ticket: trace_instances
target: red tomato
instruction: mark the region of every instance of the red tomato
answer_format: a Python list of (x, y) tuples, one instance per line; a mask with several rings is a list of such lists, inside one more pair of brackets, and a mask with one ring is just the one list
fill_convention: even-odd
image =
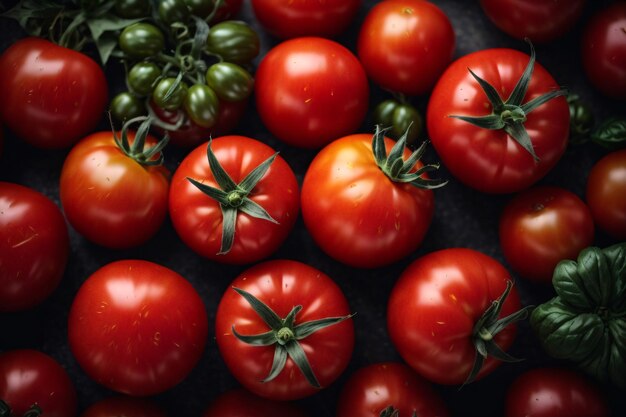
[[(480, 191), (491, 193), (512, 193), (526, 188), (540, 179), (557, 163), (566, 148), (569, 132), (569, 110), (566, 100), (562, 97), (552, 99), (525, 115), (526, 119), (523, 124), (528, 134), (538, 161), (503, 129), (487, 130), (452, 116), (484, 116), (492, 113), (493, 108), (485, 93), (470, 73), (468, 68), (492, 85), (504, 101), (509, 97), (529, 62), (529, 55), (510, 49), (488, 49), (469, 54), (452, 63), (439, 80), (430, 98), (427, 113), (427, 128), (433, 144), (442, 161), (457, 179), (467, 185)], [(559, 88), (558, 84), (542, 66), (536, 63), (523, 103)]]
[[(366, 268), (378, 267), (397, 261), (415, 250), (421, 243), (431, 222), (434, 208), (434, 199), (432, 191), (415, 187), (411, 184), (392, 181), (377, 165), (372, 149), (372, 136), (368, 134), (355, 134), (336, 140), (320, 151), (308, 168), (302, 186), (302, 214), (306, 227), (317, 244), (330, 256), (348, 265)], [(395, 143), (390, 139), (385, 138), (387, 153)], [(404, 160), (411, 153), (405, 149)]]
[[(389, 334), (394, 345), (407, 364), (429, 380), (441, 384), (461, 384), (467, 379), (477, 355), (473, 339), (479, 336), (480, 330), (474, 327), (492, 303), (504, 293), (510, 275), (499, 262), (488, 256), (470, 249), (453, 248), (433, 252), (414, 261), (402, 274), (392, 290), (387, 311), (387, 322)], [(499, 317), (505, 317), (521, 309), (517, 290), (513, 287), (502, 305)], [(517, 330), (512, 324), (496, 334), (492, 340), (505, 352), (511, 345)], [(492, 357), (488, 357), (477, 375), (478, 380), (492, 371), (500, 364)]]
[(419, 95), (429, 92), (452, 59), (455, 46), (455, 35), (449, 19), (437, 6), (429, 2), (420, 0), (387, 0), (377, 4), (370, 10), (361, 27), (358, 39), (358, 55), (368, 75), (372, 80), (385, 89), (410, 95)]
[(80, 415), (83, 417), (167, 417), (164, 411), (151, 402), (143, 399), (130, 397), (112, 397), (100, 401), (92, 405)]
[(31, 308), (40, 303), (54, 291), (63, 277), (69, 253), (69, 240), (67, 227), (61, 211), (52, 201), (35, 190), (15, 184), (0, 181), (0, 311), (17, 311)]
[(567, 259), (575, 260), (581, 250), (591, 245), (594, 239), (594, 225), (591, 211), (576, 195), (564, 189), (553, 187), (539, 187), (529, 189), (514, 197), (507, 205), (501, 215), (499, 229), (500, 243), (504, 256), (513, 269), (525, 278), (550, 283), (554, 269), (559, 261)]
[(353, 19), (361, 4), (362, 0), (329, 0), (321, 2), (317, 0), (251, 0), (255, 16), (267, 31), (278, 38), (285, 39), (303, 36), (333, 37), (343, 32)]
[(43, 148), (63, 148), (71, 145), (95, 128), (103, 116), (107, 102), (108, 88), (104, 73), (98, 64), (84, 54), (59, 46), (40, 38), (31, 37), (19, 40), (10, 46), (0, 57), (0, 89), (3, 93), (3, 99), (0, 103), (0, 117), (5, 124), (21, 138), (35, 146)]
[(221, 395), (215, 400), (211, 404), (202, 417), (305, 417), (305, 414), (296, 406), (286, 402), (273, 401), (256, 396), (245, 390), (241, 389), (235, 389)]
[[(320, 390), (311, 385), (291, 357), (287, 358), (283, 369), (273, 380), (262, 382), (269, 374), (274, 360), (276, 346), (255, 346), (244, 343), (235, 336), (233, 330), (242, 335), (255, 335), (271, 330), (251, 306), (249, 302), (232, 288), (228, 288), (218, 306), (215, 329), (216, 339), (220, 353), (231, 373), (245, 388), (260, 396), (277, 400), (291, 400), (309, 396)], [(284, 318), (297, 306), (302, 306), (302, 310), (295, 316), (295, 325), (331, 317), (344, 317), (350, 314), (348, 303), (340, 289), (329, 277), (313, 267), (295, 261), (277, 260), (258, 264), (239, 275), (229, 286), (247, 291), (274, 311), (279, 317)], [(322, 329), (298, 341), (322, 389), (333, 382), (345, 369), (350, 359), (354, 344), (354, 328), (351, 320), (346, 320)]]
[(620, 150), (609, 154), (604, 157), (593, 166), (587, 179), (586, 194), (586, 200), (596, 224), (607, 233), (617, 239), (626, 240), (626, 150)]
[(563, 369), (540, 368), (528, 371), (516, 379), (509, 388), (506, 399), (506, 417), (608, 417), (610, 412), (603, 395), (593, 384), (574, 371)]
[(542, 43), (549, 42), (560, 37), (569, 31), (579, 19), (582, 13), (586, 0), (553, 0), (549, 1), (539, 0), (480, 0), (480, 4), (487, 17), (502, 31), (518, 39), (528, 38), (535, 43)]
[(369, 88), (366, 74), (356, 57), (347, 49), (334, 41), (313, 37), (304, 37), (283, 42), (270, 50), (260, 63), (255, 78), (255, 91), (257, 108), (264, 124), (272, 134), (289, 145), (306, 148), (319, 148), (337, 138), (353, 132), (359, 127), (365, 116), (368, 108)]
[(390, 407), (399, 412), (398, 417), (409, 417), (413, 416), (426, 417), (445, 417), (449, 414), (442, 400), (426, 381), (421, 378), (405, 365), (398, 363), (381, 363), (363, 367), (353, 374), (345, 385), (340, 397), (336, 417), (379, 417), (382, 411)]
[[(276, 251), (286, 238), (296, 221), (299, 209), (299, 188), (294, 173), (284, 159), (278, 155), (267, 172), (252, 190), (248, 197), (265, 209), (277, 223), (262, 219), (255, 218), (238, 209), (233, 246), (227, 253), (220, 253), (223, 225), (222, 210), (219, 203), (202, 192), (187, 179), (191, 178), (211, 187), (219, 187), (211, 171), (207, 156), (207, 142), (194, 150), (183, 160), (177, 169), (172, 180), (169, 202), (170, 215), (175, 229), (183, 241), (197, 253), (208, 258), (227, 263), (241, 264), (254, 262), (264, 258)], [(225, 136), (211, 141), (211, 148), (220, 163), (235, 183), (239, 184), (250, 172), (275, 153), (272, 148), (256, 140), (241, 136)]]
[(115, 391), (137, 396), (152, 395), (165, 391), (182, 381), (193, 368), (201, 357), (206, 342), (208, 321), (204, 305), (198, 294), (186, 280), (174, 271), (151, 262), (136, 260), (122, 260), (105, 265), (90, 276), (79, 289), (71, 307), (68, 324), (69, 345), (77, 361), (89, 376), (96, 381)]
[(582, 38), (582, 54), (583, 68), (588, 78), (596, 88), (609, 97), (626, 100), (626, 3), (622, 1), (617, 1), (597, 13), (588, 23)]
[[(117, 144), (112, 132), (98, 132), (87, 137), (77, 144), (68, 155), (64, 163), (60, 180), (60, 192), (61, 202), (69, 223), (81, 234), (94, 243), (110, 248), (128, 248), (140, 245), (153, 236), (161, 226), (167, 213), (170, 172), (162, 165), (146, 166), (125, 153)], [(148, 135), (144, 148), (146, 150), (156, 145), (157, 139)], [(135, 132), (128, 131), (129, 142), (133, 143), (135, 139)]]
[(48, 417), (72, 417), (76, 415), (77, 407), (77, 397), (75, 388), (66, 371), (50, 356), (35, 350), (15, 350), (0, 353), (0, 400), (8, 405), (11, 411), (5, 417), (22, 417), (35, 406), (41, 410), (41, 415)]

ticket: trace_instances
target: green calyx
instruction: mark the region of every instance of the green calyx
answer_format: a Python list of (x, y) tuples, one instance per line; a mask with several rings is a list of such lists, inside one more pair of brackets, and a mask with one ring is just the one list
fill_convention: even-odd
[(492, 113), (484, 116), (477, 116), (451, 115), (450, 117), (456, 118), (472, 124), (478, 127), (491, 130), (503, 130), (510, 136), (532, 156), (535, 161), (539, 161), (533, 147), (532, 142), (524, 126), (528, 114), (540, 106), (557, 97), (567, 95), (567, 89), (560, 89), (548, 92), (525, 103), (522, 102), (527, 92), (533, 72), (535, 60), (535, 51), (533, 45), (529, 42), (531, 51), (530, 60), (522, 75), (508, 98), (504, 102), (496, 89), (485, 80), (481, 78), (470, 69), (467, 69), (483, 90), (492, 106)]
[[(156, 145), (146, 148), (146, 141), (152, 121), (152, 117), (140, 116), (125, 122), (119, 134), (113, 129), (113, 136), (117, 145), (122, 151), (126, 155), (144, 166), (157, 166), (163, 164), (164, 158), (162, 151), (169, 141), (169, 138), (166, 134)], [(135, 123), (141, 122), (135, 134), (135, 137), (131, 145), (128, 135), (129, 127)]]
[(472, 340), (476, 349), (476, 357), (472, 368), (466, 380), (463, 385), (468, 384), (475, 380), (483, 365), (486, 359), (490, 356), (505, 362), (518, 362), (522, 360), (513, 357), (501, 349), (495, 342), (495, 336), (501, 331), (510, 325), (518, 321), (526, 319), (534, 307), (528, 306), (510, 315), (503, 318), (499, 318), (503, 305), (511, 290), (513, 285), (511, 281), (507, 281), (506, 289), (498, 299), (493, 301), (474, 326)]
[(233, 246), (238, 212), (240, 211), (252, 217), (278, 224), (276, 220), (261, 206), (248, 197), (254, 188), (267, 172), (278, 154), (277, 152), (271, 156), (254, 169), (238, 184), (234, 182), (219, 162), (211, 148), (211, 139), (207, 146), (207, 157), (211, 171), (219, 188), (210, 186), (192, 178), (187, 178), (190, 182), (206, 195), (219, 203), (222, 213), (222, 236), (219, 254), (227, 254)]
[(322, 329), (339, 323), (352, 317), (352, 315), (325, 318), (296, 324), (296, 316), (303, 308), (300, 304), (294, 307), (285, 318), (281, 318), (268, 306), (253, 295), (246, 291), (238, 288), (232, 288), (247, 301), (256, 313), (271, 330), (267, 332), (255, 335), (243, 335), (237, 332), (233, 325), (232, 330), (234, 336), (244, 343), (254, 346), (275, 346), (273, 362), (269, 374), (261, 382), (269, 382), (278, 376), (284, 368), (288, 358), (292, 360), (300, 370), (310, 385), (316, 388), (322, 388), (312, 369), (305, 353), (299, 342), (314, 333)]
[[(23, 415), (22, 417), (38, 417), (43, 415), (43, 411), (37, 404), (33, 404)], [(0, 417), (8, 417), (12, 416), (12, 410), (10, 406), (4, 401), (0, 399)]]
[(408, 183), (416, 187), (426, 189), (434, 189), (439, 188), (447, 184), (447, 181), (439, 179), (430, 179), (422, 177), (425, 173), (435, 171), (439, 168), (439, 164), (431, 164), (425, 165), (416, 170), (415, 167), (426, 150), (427, 142), (423, 142), (418, 149), (413, 152), (410, 157), (404, 160), (403, 156), (410, 127), (409, 127), (392, 148), (388, 156), (385, 145), (385, 133), (390, 128), (383, 128), (379, 125), (376, 125), (376, 129), (372, 141), (372, 149), (376, 163), (389, 179), (395, 182)]
[[(390, 405), (384, 409), (380, 412), (379, 417), (401, 417), (399, 413), (399, 410)], [(417, 417), (417, 414), (415, 410), (414, 410), (411, 416), (412, 417)]]

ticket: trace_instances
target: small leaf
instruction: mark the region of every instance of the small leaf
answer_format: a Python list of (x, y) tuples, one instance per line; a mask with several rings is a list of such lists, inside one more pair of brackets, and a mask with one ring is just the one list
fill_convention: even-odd
[(274, 161), (278, 155), (278, 151), (260, 164), (249, 173), (246, 176), (238, 185), (238, 187), (247, 193), (250, 193), (257, 184), (265, 175)]
[(316, 388), (321, 388), (321, 386), (311, 367), (307, 357), (300, 344), (296, 341), (292, 340), (284, 346), (286, 349), (289, 356), (299, 368), (309, 383), (311, 385)]
[(540, 161), (534, 150), (532, 142), (523, 124), (521, 123), (513, 123), (505, 126), (504, 129), (506, 133), (510, 136), (532, 156), (535, 162)]
[(602, 123), (593, 133), (591, 136), (592, 141), (599, 145), (611, 150), (617, 150), (626, 147), (626, 119), (610, 118)]
[(501, 117), (496, 115), (474, 116), (450, 115), (450, 117), (462, 120), (478, 127), (490, 130), (497, 130), (501, 129), (505, 127), (505, 123)]
[(208, 196), (213, 199), (217, 201), (221, 204), (227, 204), (227, 193), (222, 190), (202, 183), (192, 178), (187, 177), (188, 182), (189, 181), (201, 191)]
[(243, 335), (237, 332), (234, 326), (232, 326), (232, 331), (234, 336), (241, 341), (249, 345), (256, 346), (269, 346), (273, 345), (277, 343), (276, 334), (273, 330), (263, 333), (255, 335)]
[(267, 377), (260, 382), (268, 382), (272, 380), (277, 377), (284, 368), (288, 357), (287, 351), (285, 347), (277, 344), (275, 349), (273, 361), (271, 369)]
[(283, 322), (281, 318), (268, 306), (253, 295), (245, 290), (234, 287), (232, 288), (245, 299), (249, 303), (252, 308), (266, 324), (271, 329), (276, 331), (283, 327)]
[(222, 215), (222, 234), (220, 250), (217, 254), (222, 255), (228, 253), (232, 247), (234, 241), (236, 226), (236, 222), (238, 211), (238, 209), (230, 206), (226, 204), (220, 204)]
[(275, 224), (279, 224), (264, 208), (257, 203), (252, 200), (245, 198), (242, 203), (238, 208), (238, 209), (252, 217), (264, 220), (269, 221)]
[(609, 376), (611, 381), (622, 388), (626, 388), (626, 318), (610, 320), (609, 327), (612, 343), (610, 354), (609, 361)]
[(522, 76), (519, 79), (511, 94), (507, 100), (507, 104), (512, 104), (517, 106), (521, 105), (528, 89), (532, 75), (534, 67), (535, 59), (535, 51), (532, 43), (528, 41), (531, 51), (530, 58)]
[(499, 94), (493, 86), (473, 72), (469, 67), (468, 70), (471, 74), (476, 80), (479, 84), (486, 95), (491, 104), (493, 108), (493, 113), (499, 113), (502, 108), (504, 104)]
[(372, 147), (375, 160), (378, 166), (382, 169), (387, 160), (387, 156), (384, 137), (385, 137), (385, 133), (389, 128), (382, 129), (380, 125), (376, 125), (375, 132), (373, 136), (372, 143)]
[(302, 309), (302, 305), (298, 305), (294, 307), (293, 308), (287, 316), (283, 320), (283, 327), (286, 327), (290, 329), (294, 327), (294, 325), (295, 319), (297, 315)]
[(550, 92), (544, 94), (522, 105), (521, 107), (525, 114), (528, 114), (540, 106), (551, 100), (560, 96), (567, 96), (569, 90), (565, 89), (561, 89), (557, 90), (554, 90)]
[(349, 315), (340, 317), (332, 317), (309, 321), (296, 326), (294, 329), (294, 332), (296, 340), (301, 340), (322, 329), (339, 323), (353, 317), (353, 313)]
[(237, 185), (228, 174), (224, 169), (218, 160), (211, 147), (212, 141), (213, 140), (209, 140), (207, 147), (207, 156), (210, 168), (211, 171), (216, 181), (223, 191), (229, 192), (237, 189)]

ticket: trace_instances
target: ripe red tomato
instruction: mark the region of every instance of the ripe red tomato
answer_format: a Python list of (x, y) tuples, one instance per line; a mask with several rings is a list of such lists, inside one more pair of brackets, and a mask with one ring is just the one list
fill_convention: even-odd
[(553, 0), (549, 1), (537, 0), (480, 0), (480, 4), (487, 17), (502, 31), (518, 39), (528, 38), (535, 43), (542, 43), (549, 42), (560, 37), (569, 31), (581, 16), (586, 0)]
[[(488, 256), (470, 249), (455, 248), (436, 251), (417, 259), (403, 272), (393, 289), (388, 303), (387, 318), (388, 331), (394, 345), (407, 364), (427, 379), (440, 384), (460, 384), (466, 381), (478, 356), (476, 342), (484, 341), (494, 343), (504, 352), (511, 346), (516, 332), (515, 325), (507, 326), (495, 335), (491, 331), (492, 325), (477, 326), (492, 303), (504, 294), (511, 276), (500, 263)], [(504, 302), (500, 303), (501, 311), (493, 319), (507, 317), (521, 308), (517, 290), (513, 287)], [(480, 379), (495, 369), (501, 363), (490, 356), (484, 362), (475, 379)]]
[(203, 415), (203, 417), (305, 417), (305, 415), (299, 408), (287, 402), (273, 401), (256, 396), (249, 392), (243, 389), (234, 389), (223, 394), (213, 401)]
[(165, 391), (182, 381), (197, 363), (204, 350), (208, 331), (208, 321), (203, 301), (188, 281), (172, 270), (150, 262), (138, 260), (123, 260), (108, 264), (96, 271), (83, 283), (74, 300), (69, 314), (68, 327), (69, 345), (77, 361), (88, 375), (97, 382), (115, 391), (137, 396), (152, 395)]
[(420, 0), (387, 0), (376, 4), (368, 13), (361, 27), (358, 39), (358, 55), (368, 76), (376, 83), (385, 89), (410, 95), (419, 95), (429, 92), (452, 59), (455, 46), (455, 35), (448, 17), (433, 3)]
[(69, 240), (67, 227), (61, 211), (52, 201), (35, 190), (14, 183), (0, 182), (0, 266), (0, 311), (16, 311), (29, 309), (40, 303), (54, 291), (63, 277), (69, 253)]
[(362, 0), (330, 0), (322, 2), (318, 0), (253, 0), (252, 4), (255, 16), (264, 28), (270, 33), (279, 38), (284, 39), (307, 36), (333, 37), (343, 32), (353, 19), (361, 4)]
[[(234, 280), (221, 299), (216, 316), (215, 332), (217, 344), (222, 357), (233, 376), (247, 389), (260, 396), (277, 400), (293, 400), (314, 394), (334, 381), (345, 369), (350, 359), (354, 344), (354, 330), (347, 301), (340, 289), (327, 275), (312, 267), (295, 261), (277, 260), (258, 264), (245, 271)], [(246, 336), (258, 335), (273, 329), (261, 317), (246, 298), (233, 289), (235, 288), (246, 291), (274, 311), (276, 315), (283, 319), (294, 312), (294, 307), (301, 306), (290, 326), (279, 321), (280, 330), (274, 329), (271, 344), (261, 345), (250, 345), (239, 339), (235, 333)], [(273, 367), (275, 352), (292, 343), (299, 344), (320, 387), (313, 386), (305, 376), (290, 354), (285, 359), (284, 365), (273, 379), (263, 382), (269, 375)], [(298, 325), (333, 317), (343, 320), (318, 330), (295, 341), (292, 336), (299, 337)], [(289, 332), (283, 327), (290, 327)], [(285, 336), (282, 342), (277, 341)]]
[(576, 259), (580, 251), (594, 243), (594, 225), (591, 212), (584, 202), (574, 194), (564, 189), (555, 187), (535, 187), (527, 190), (514, 197), (506, 206), (501, 216), (499, 227), (500, 244), (505, 258), (512, 268), (522, 276), (529, 279), (549, 283), (551, 282), (554, 269), (559, 261), (567, 259)]
[(397, 411), (399, 417), (409, 417), (413, 416), (428, 417), (445, 417), (449, 414), (442, 400), (428, 383), (403, 364), (390, 362), (370, 365), (356, 371), (345, 384), (340, 397), (336, 417), (380, 417), (382, 411), (391, 407), (392, 411)]
[(274, 136), (290, 145), (305, 148), (319, 148), (335, 139), (355, 131), (363, 121), (368, 108), (369, 88), (366, 74), (358, 60), (348, 49), (333, 41), (314, 37), (304, 37), (286, 41), (271, 49), (260, 63), (255, 78), (256, 105), (263, 123)]
[(538, 368), (528, 371), (517, 378), (509, 388), (506, 399), (506, 417), (608, 417), (610, 412), (603, 395), (591, 382), (574, 371), (563, 369)]
[(144, 399), (120, 396), (121, 397), (110, 397), (93, 404), (81, 414), (81, 417), (167, 417), (164, 411), (151, 402)]
[[(145, 165), (140, 153), (157, 145), (157, 140), (148, 134), (143, 149), (135, 156), (129, 155), (117, 144), (113, 132), (97, 132), (83, 139), (69, 153), (64, 163), (60, 179), (60, 195), (63, 208), (69, 222), (78, 232), (94, 243), (110, 248), (130, 248), (144, 243), (156, 233), (164, 221), (167, 212), (170, 172), (162, 165)], [(131, 145), (135, 140), (135, 132), (128, 130), (128, 140)], [(154, 162), (159, 153), (148, 161)]]
[(586, 194), (586, 200), (596, 224), (607, 233), (617, 239), (626, 240), (626, 149), (610, 153), (598, 161), (592, 168), (587, 179)]
[[(355, 134), (338, 139), (321, 150), (308, 167), (302, 186), (302, 214), (306, 227), (317, 244), (330, 256), (351, 266), (371, 268), (389, 264), (406, 256), (418, 247), (426, 233), (432, 219), (434, 207), (434, 198), (431, 190), (419, 188), (409, 183), (394, 182), (378, 166), (372, 148), (372, 136), (368, 134)], [(394, 143), (390, 138), (384, 138), (384, 145), (389, 153)], [(405, 149), (402, 157), (406, 160), (411, 153)], [(423, 165), (418, 161), (417, 168)]]
[(43, 148), (63, 148), (71, 145), (95, 128), (103, 116), (107, 102), (108, 88), (104, 73), (98, 64), (84, 54), (59, 46), (40, 38), (29, 37), (15, 42), (0, 57), (0, 89), (3, 93), (3, 99), (0, 103), (0, 118), (16, 135), (35, 146)]
[[(510, 101), (511, 95), (529, 62), (529, 55), (510, 49), (488, 49), (469, 54), (452, 63), (439, 80), (432, 93), (427, 110), (427, 128), (433, 144), (442, 161), (457, 179), (467, 185), (480, 191), (491, 193), (510, 193), (526, 188), (544, 176), (559, 160), (566, 148), (569, 132), (569, 107), (564, 97), (554, 98), (530, 111), (524, 111), (526, 103), (544, 94), (558, 94), (559, 86), (549, 73), (540, 65), (536, 63), (526, 93), (517, 97), (524, 105), (517, 106), (512, 110), (506, 106), (495, 109), (485, 92), (467, 68), (492, 85), (502, 100)], [(502, 129), (490, 130), (476, 126), (455, 116), (482, 117), (490, 114), (495, 115), (503, 125)], [(524, 127), (538, 160), (509, 133)]]
[(626, 30), (626, 2), (619, 1), (613, 3), (596, 14), (588, 23), (582, 38), (582, 56), (583, 68), (588, 78), (594, 86), (607, 96), (619, 99), (626, 100)]
[(73, 384), (64, 368), (59, 365), (53, 358), (39, 351), (26, 349), (24, 350), (16, 350), (0, 353), (0, 402), (4, 402), (11, 410), (5, 417), (23, 417), (30, 410), (37, 409), (41, 410), (37, 415), (43, 415), (47, 417), (72, 417), (76, 415), (77, 407), (77, 395)]
[[(175, 229), (183, 241), (197, 253), (207, 258), (227, 263), (241, 264), (255, 262), (268, 256), (278, 249), (294, 226), (299, 210), (299, 188), (294, 173), (284, 159), (278, 155), (265, 174), (248, 195), (249, 199), (261, 206), (277, 223), (263, 219), (256, 218), (235, 206), (237, 213), (235, 219), (234, 239), (231, 249), (224, 253), (222, 243), (224, 223), (221, 204), (204, 193), (187, 178), (193, 179), (205, 185), (220, 188), (212, 172), (207, 156), (207, 142), (194, 149), (181, 163), (173, 176), (169, 200), (170, 215)], [(213, 140), (210, 145), (212, 150), (220, 164), (235, 183), (240, 184), (245, 177), (264, 161), (276, 153), (272, 148), (256, 140), (241, 136), (225, 136)]]

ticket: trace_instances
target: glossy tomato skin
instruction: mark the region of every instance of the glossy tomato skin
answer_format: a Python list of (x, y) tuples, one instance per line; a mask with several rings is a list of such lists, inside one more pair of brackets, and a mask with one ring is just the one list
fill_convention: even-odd
[[(473, 327), (491, 303), (503, 294), (510, 275), (501, 264), (492, 258), (474, 250), (462, 248), (453, 248), (436, 251), (417, 259), (404, 271), (393, 288), (388, 304), (387, 323), (390, 338), (405, 362), (424, 377), (438, 384), (462, 384), (468, 376), (474, 362), (476, 350), (471, 340)], [(499, 317), (504, 317), (521, 309), (517, 289), (513, 287), (503, 306)], [(504, 352), (512, 345), (516, 331), (515, 325), (510, 325), (493, 338)], [(498, 366), (499, 362), (489, 356), (478, 374), (477, 379), (484, 377)]]
[(68, 332), (70, 348), (80, 366), (94, 380), (114, 391), (135, 396), (143, 396), (161, 393), (182, 381), (198, 362), (206, 344), (208, 320), (202, 299), (190, 284), (176, 272), (151, 262), (138, 260), (123, 260), (107, 264), (95, 272), (83, 283), (72, 304), (68, 321)]
[[(300, 192), (295, 175), (285, 160), (278, 155), (265, 175), (248, 196), (252, 200), (262, 206), (279, 224), (254, 218), (240, 211), (237, 216), (235, 235), (233, 246), (227, 254), (219, 254), (221, 243), (222, 216), (219, 203), (203, 193), (186, 178), (190, 177), (207, 185), (219, 188), (211, 172), (207, 157), (207, 142), (192, 151), (181, 163), (173, 176), (169, 200), (170, 215), (175, 229), (182, 240), (197, 253), (210, 259), (225, 263), (242, 264), (254, 262), (264, 258), (276, 251), (286, 238), (293, 227), (298, 216)], [(238, 184), (251, 171), (276, 152), (272, 148), (254, 139), (241, 136), (225, 136), (212, 140), (211, 147), (220, 163), (233, 180)]]
[(278, 38), (285, 39), (306, 36), (316, 36), (331, 38), (343, 32), (354, 18), (363, 0), (333, 0), (322, 2), (315, 0), (253, 0), (252, 4), (255, 16), (267, 31)]
[(282, 42), (268, 52), (259, 65), (255, 78), (256, 105), (263, 122), (270, 132), (279, 139), (292, 146), (314, 149), (320, 148), (333, 140), (357, 130), (366, 115), (368, 105), (369, 89), (366, 75), (359, 61), (348, 49), (333, 41), (316, 37), (303, 37)]
[[(346, 299), (338, 286), (327, 275), (312, 267), (295, 261), (283, 260), (274, 260), (258, 264), (245, 271), (234, 280), (223, 296), (217, 310), (215, 330), (217, 344), (222, 357), (233, 376), (246, 388), (257, 395), (274, 400), (293, 400), (309, 396), (320, 390), (309, 384), (290, 357), (282, 371), (275, 379), (265, 383), (261, 382), (269, 373), (274, 355), (274, 346), (253, 346), (243, 343), (233, 335), (232, 326), (236, 328), (237, 332), (244, 335), (258, 334), (270, 330), (243, 297), (230, 287), (235, 287), (247, 291), (266, 304), (280, 317), (284, 317), (297, 305), (302, 305), (303, 309), (296, 317), (296, 324), (324, 318), (345, 316), (351, 313)], [(322, 329), (299, 341), (322, 388), (332, 383), (345, 369), (350, 359), (354, 345), (354, 328), (351, 320), (345, 320), (337, 324)]]
[(255, 395), (244, 389), (235, 389), (222, 394), (213, 401), (203, 415), (203, 417), (306, 417), (302, 410), (288, 402), (272, 401)]
[(522, 40), (527, 38), (534, 43), (545, 43), (561, 37), (571, 29), (579, 19), (582, 13), (586, 0), (554, 0), (550, 1), (536, 0), (480, 0), (480, 4), (487, 17), (501, 30), (513, 37)]
[[(170, 175), (165, 166), (144, 166), (125, 154), (116, 143), (112, 132), (97, 132), (85, 138), (72, 148), (63, 165), (60, 180), (60, 196), (64, 211), (70, 224), (82, 235), (92, 242), (113, 249), (120, 249), (134, 247), (144, 243), (156, 233), (166, 218)], [(149, 136), (146, 140), (146, 148), (156, 144), (156, 138)], [(129, 142), (134, 141), (134, 132), (129, 132)]]
[(610, 97), (626, 101), (626, 33), (624, 29), (626, 25), (626, 3), (618, 1), (600, 11), (590, 20), (583, 34), (581, 47), (583, 68), (588, 78), (594, 86), (604, 94)]
[(108, 88), (104, 73), (98, 64), (84, 54), (59, 46), (40, 38), (29, 37), (20, 40), (11, 45), (0, 57), (0, 89), (4, 95), (0, 107), (0, 118), (18, 136), (36, 147), (45, 148), (64, 148), (73, 144), (94, 129), (103, 116), (108, 99)]
[(554, 368), (538, 368), (526, 372), (517, 378), (509, 388), (506, 399), (506, 412), (505, 417), (607, 417), (611, 414), (604, 397), (597, 387), (581, 375), (571, 370)]
[(27, 349), (0, 352), (0, 397), (11, 409), (11, 413), (6, 417), (22, 417), (35, 404), (39, 406), (46, 417), (75, 417), (77, 410), (77, 395), (73, 383), (64, 368), (51, 357), (39, 351)]
[(120, 397), (110, 397), (93, 404), (82, 413), (80, 417), (167, 417), (166, 413), (152, 402), (144, 399), (132, 397), (118, 396)]
[(29, 309), (40, 303), (54, 291), (63, 277), (69, 253), (69, 240), (67, 227), (61, 211), (51, 200), (33, 189), (12, 183), (0, 182), (0, 266), (0, 311), (17, 311)]
[(499, 227), (500, 244), (505, 258), (512, 268), (525, 278), (550, 284), (554, 269), (561, 260), (576, 259), (581, 250), (592, 245), (594, 238), (594, 224), (591, 212), (584, 202), (574, 194), (562, 188), (545, 186), (528, 189), (514, 197), (506, 206), (501, 216)]
[(382, 88), (409, 95), (420, 95), (429, 92), (452, 59), (455, 46), (455, 35), (448, 17), (433, 3), (421, 0), (387, 0), (377, 4), (370, 10), (361, 27), (358, 39), (358, 55), (369, 77)]
[[(334, 141), (319, 152), (309, 166), (302, 185), (302, 214), (305, 225), (315, 241), (328, 255), (348, 265), (363, 268), (373, 268), (389, 264), (406, 256), (417, 248), (428, 230), (434, 212), (434, 199), (432, 190), (421, 189), (409, 184), (392, 182), (376, 164), (372, 150), (372, 136), (368, 134), (354, 134)], [(394, 142), (386, 137), (385, 144), (388, 154)], [(411, 151), (405, 150), (404, 159), (409, 157)]]
[(336, 417), (378, 417), (385, 408), (391, 406), (399, 412), (399, 416), (442, 417), (447, 417), (449, 414), (442, 400), (429, 384), (406, 365), (399, 363), (388, 362), (370, 365), (360, 369), (354, 373), (346, 383), (340, 395)]
[[(485, 94), (470, 73), (468, 68), (495, 87), (504, 99), (508, 98), (529, 61), (529, 56), (516, 50), (496, 48), (483, 50), (469, 54), (452, 63), (437, 82), (428, 105), (427, 114), (427, 128), (434, 147), (444, 164), (458, 180), (470, 187), (486, 193), (511, 193), (527, 188), (545, 175), (558, 161), (566, 149), (569, 132), (569, 109), (565, 98), (559, 97), (551, 100), (529, 113), (524, 124), (529, 135), (539, 162), (535, 162), (532, 156), (503, 130), (486, 130), (449, 116), (453, 115), (474, 116), (483, 116), (491, 113), (492, 108)], [(539, 63), (535, 63), (533, 74), (523, 104), (540, 95), (559, 88), (555, 80)]]
[(587, 179), (586, 194), (586, 200), (597, 226), (616, 239), (626, 240), (626, 149), (610, 153), (594, 164)]

